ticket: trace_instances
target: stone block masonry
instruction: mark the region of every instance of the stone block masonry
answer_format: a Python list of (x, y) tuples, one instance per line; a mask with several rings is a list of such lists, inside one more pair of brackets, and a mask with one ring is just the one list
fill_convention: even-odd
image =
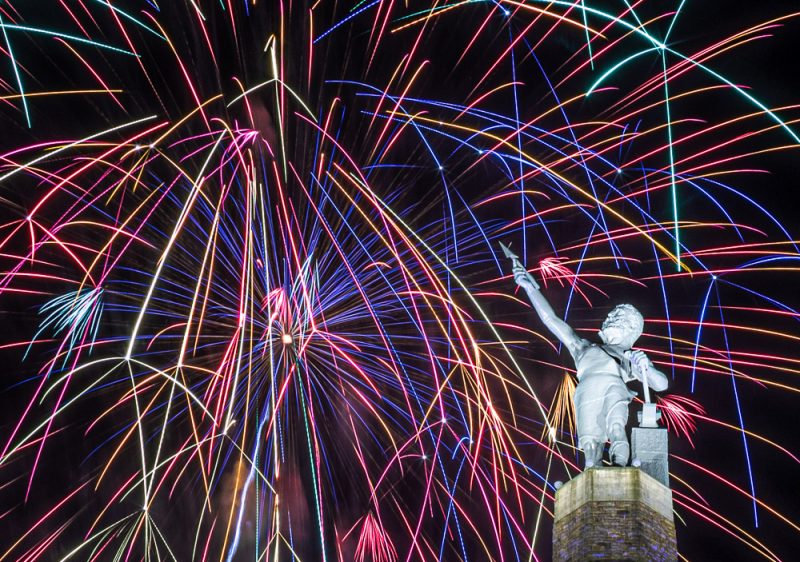
[(577, 562), (597, 560), (623, 562), (672, 562), (677, 560), (677, 554), (671, 490), (637, 468), (591, 468), (563, 485), (556, 493), (553, 538), (553, 560), (557, 562)]

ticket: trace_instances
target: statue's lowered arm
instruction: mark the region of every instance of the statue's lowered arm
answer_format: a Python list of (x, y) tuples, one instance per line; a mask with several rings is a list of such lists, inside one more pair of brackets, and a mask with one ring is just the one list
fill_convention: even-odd
[[(633, 367), (633, 375), (655, 391), (660, 392), (667, 389), (669, 382), (667, 376), (656, 368), (644, 352), (638, 351), (634, 351), (630, 353), (630, 360)], [(645, 389), (646, 395), (650, 393)], [(647, 400), (649, 403), (649, 395)]]

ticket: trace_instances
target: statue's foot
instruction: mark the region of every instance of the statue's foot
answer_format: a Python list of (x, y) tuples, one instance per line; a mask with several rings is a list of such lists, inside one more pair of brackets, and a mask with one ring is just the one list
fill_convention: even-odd
[(585, 457), (585, 470), (601, 464), (602, 454), (602, 445), (597, 441), (588, 441), (582, 446)]
[(626, 441), (617, 441), (611, 444), (609, 451), (613, 464), (620, 466), (627, 466), (630, 456), (630, 444)]

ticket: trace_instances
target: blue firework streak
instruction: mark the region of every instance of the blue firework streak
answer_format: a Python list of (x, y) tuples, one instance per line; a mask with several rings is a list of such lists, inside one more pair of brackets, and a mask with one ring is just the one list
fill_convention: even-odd
[[(1, 546), (0, 561), (48, 558), (188, 559), (531, 560), (548, 552), (541, 538), (549, 520), (554, 481), (575, 474), (569, 372), (515, 296), (495, 242), (512, 242), (579, 330), (594, 331), (605, 307), (618, 298), (651, 303), (643, 347), (674, 380), (674, 395), (662, 403), (672, 428), (699, 448), (675, 441), (674, 494), (690, 558), (695, 537), (716, 528), (756, 555), (777, 561), (781, 545), (770, 544), (756, 525), (798, 526), (761, 495), (770, 485), (757, 475), (777, 459), (796, 469), (797, 456), (769, 432), (755, 432), (769, 398), (794, 396), (797, 361), (784, 348), (796, 339), (797, 306), (778, 285), (797, 276), (796, 238), (747, 183), (768, 155), (796, 147), (794, 107), (770, 108), (761, 94), (716, 71), (716, 62), (793, 22), (794, 15), (766, 20), (687, 53), (673, 43), (692, 4), (627, 3), (615, 12), (597, 2), (468, 2), (412, 7), (388, 1), (342, 4), (58, 1), (49, 11), (7, 1), (0, 10), (6, 67), (0, 70), (3, 111), (29, 141), (3, 144), (0, 174), (8, 209), (19, 216), (2, 224), (0, 293), (40, 312), (38, 320), (5, 346), (26, 349), (23, 408), (4, 434), (0, 465), (9, 482), (23, 481), (29, 508), (8, 511), (19, 531)], [(721, 470), (702, 451), (711, 438), (742, 455)], [(730, 495), (754, 507), (751, 521), (731, 505)], [(52, 461), (64, 449), (81, 458), (67, 467)], [(55, 473), (70, 486), (48, 490)]]
[(103, 288), (85, 288), (53, 298), (40, 308), (40, 315), (44, 316), (39, 329), (32, 339), (25, 356), (30, 353), (30, 349), (43, 333), (50, 332), (64, 339), (58, 356), (63, 356), (61, 363), (63, 368), (68, 362), (76, 347), (86, 348), (90, 353), (98, 334), (104, 305), (102, 298)]

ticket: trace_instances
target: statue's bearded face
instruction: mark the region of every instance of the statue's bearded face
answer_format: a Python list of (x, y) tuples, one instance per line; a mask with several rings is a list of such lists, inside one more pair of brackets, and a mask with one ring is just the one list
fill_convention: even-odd
[(642, 333), (643, 327), (643, 317), (636, 308), (628, 304), (621, 304), (614, 308), (609, 314), (603, 323), (599, 334), (604, 343), (621, 347), (624, 349), (630, 349)]

